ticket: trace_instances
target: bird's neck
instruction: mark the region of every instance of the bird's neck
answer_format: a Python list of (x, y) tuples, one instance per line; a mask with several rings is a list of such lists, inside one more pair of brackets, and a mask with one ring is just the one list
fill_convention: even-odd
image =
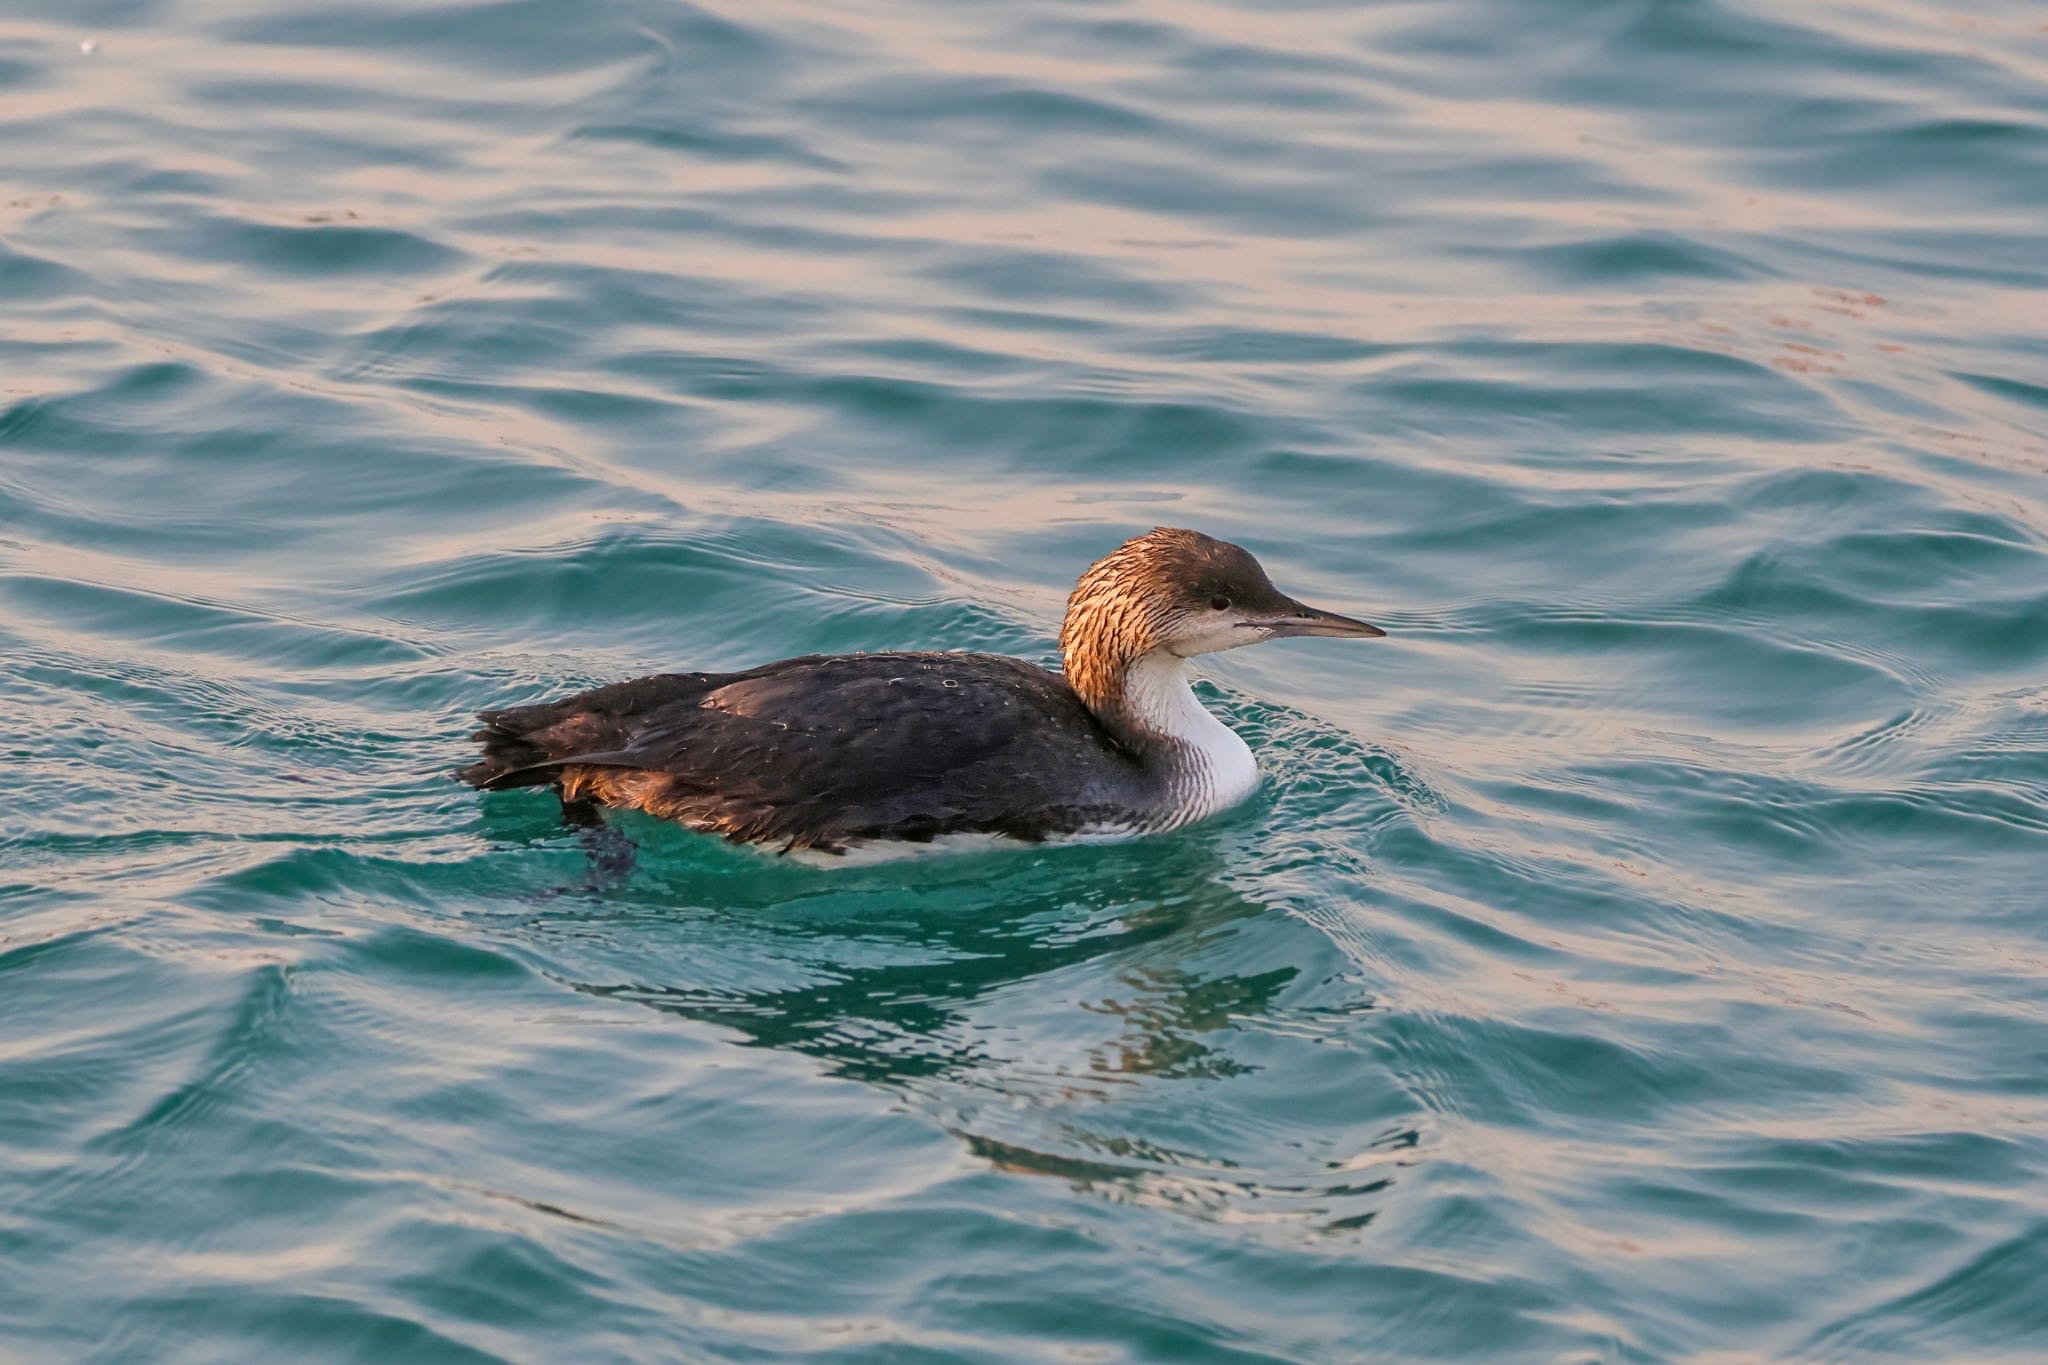
[(1241, 800), (1257, 785), (1257, 767), (1249, 748), (1238, 735), (1200, 704), (1192, 690), (1185, 660), (1162, 648), (1108, 659), (1070, 647), (1066, 662), (1069, 683), (1094, 713), (1161, 786), (1167, 800), (1176, 808), (1177, 822), (1206, 815)]

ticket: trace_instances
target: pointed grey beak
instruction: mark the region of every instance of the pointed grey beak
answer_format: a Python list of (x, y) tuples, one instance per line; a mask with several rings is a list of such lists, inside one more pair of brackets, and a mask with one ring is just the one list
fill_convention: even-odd
[(1269, 631), (1269, 638), (1305, 636), (1359, 638), (1377, 638), (1386, 636), (1384, 630), (1359, 620), (1290, 600), (1285, 614), (1245, 623)]

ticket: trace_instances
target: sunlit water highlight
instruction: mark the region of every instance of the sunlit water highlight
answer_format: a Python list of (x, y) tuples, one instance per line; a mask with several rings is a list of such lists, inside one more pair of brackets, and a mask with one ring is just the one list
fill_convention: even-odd
[[(2048, 1318), (2048, 21), (2029, 3), (1450, 0), (1432, 5), (773, 3), (292, 4), (15, 0), (0, 22), (0, 727), (12, 795), (0, 828), (0, 1354), (40, 1360), (1163, 1359), (2040, 1360)], [(1244, 541), (1291, 591), (1388, 626), (1386, 643), (1299, 642), (1217, 659), (1203, 690), (1258, 751), (1267, 785), (1249, 808), (1181, 836), (821, 874), (641, 823), (635, 876), (589, 895), (585, 852), (532, 793), (478, 798), (448, 782), (471, 709), (633, 673), (865, 647), (987, 647), (1047, 660), (1065, 588), (1093, 555), (1158, 521)]]

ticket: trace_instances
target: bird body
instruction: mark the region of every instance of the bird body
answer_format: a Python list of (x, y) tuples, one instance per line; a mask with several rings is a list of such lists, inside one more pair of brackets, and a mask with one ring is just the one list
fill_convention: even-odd
[(1249, 553), (1192, 532), (1161, 529), (1128, 542), (1089, 570), (1071, 597), (1062, 634), (1063, 675), (1008, 656), (960, 652), (901, 652), (791, 658), (735, 673), (671, 673), (605, 686), (550, 702), (480, 713), (483, 756), (459, 775), (481, 789), (552, 785), (572, 815), (602, 807), (636, 809), (743, 843), (832, 854), (876, 843), (927, 844), (946, 835), (977, 834), (1033, 842), (1059, 837), (1133, 835), (1175, 828), (1235, 805), (1257, 787), (1257, 768), (1247, 745), (1195, 699), (1183, 665), (1189, 655), (1286, 634), (1378, 635), (1377, 629), (1278, 595)]

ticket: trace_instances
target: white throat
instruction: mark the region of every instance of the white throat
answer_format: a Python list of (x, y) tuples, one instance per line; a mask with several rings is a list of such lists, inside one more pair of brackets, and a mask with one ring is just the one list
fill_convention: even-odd
[(1200, 704), (1194, 693), (1182, 658), (1160, 649), (1139, 658), (1125, 674), (1121, 711), (1127, 724), (1149, 736), (1156, 736), (1172, 790), (1175, 824), (1201, 819), (1242, 801), (1257, 787), (1258, 769), (1250, 749), (1240, 737)]

